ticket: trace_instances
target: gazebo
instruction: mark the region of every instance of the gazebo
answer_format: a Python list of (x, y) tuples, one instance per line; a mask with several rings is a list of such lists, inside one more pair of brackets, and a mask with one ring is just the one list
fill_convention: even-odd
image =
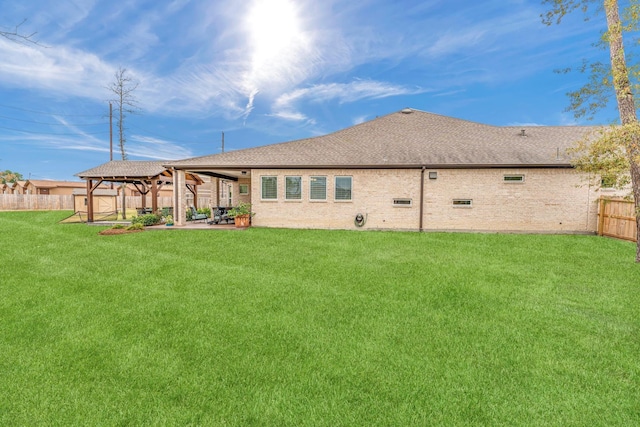
[[(151, 192), (151, 205), (153, 213), (158, 210), (157, 204), (158, 192), (164, 184), (174, 184), (174, 171), (163, 166), (167, 161), (133, 161), (123, 160), (119, 161), (110, 161), (91, 169), (75, 174), (81, 179), (86, 180), (87, 198), (88, 222), (93, 222), (93, 193), (103, 182), (131, 183), (141, 194), (143, 207), (146, 206), (146, 196)], [(184, 185), (194, 196), (194, 203), (197, 209), (197, 196), (198, 186), (204, 182), (198, 175), (191, 173), (185, 173)], [(174, 191), (174, 206), (180, 206), (179, 201), (175, 199), (180, 192)]]

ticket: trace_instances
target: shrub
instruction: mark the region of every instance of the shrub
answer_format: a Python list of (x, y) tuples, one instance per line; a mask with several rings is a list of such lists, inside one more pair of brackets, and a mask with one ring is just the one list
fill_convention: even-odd
[(251, 211), (251, 204), (247, 203), (241, 203), (237, 205), (239, 206), (234, 207), (227, 211), (227, 214), (229, 218), (234, 218), (237, 216), (244, 215), (249, 215), (254, 217), (255, 213)]
[(131, 225), (140, 224), (143, 226), (149, 226), (158, 224), (161, 220), (161, 216), (160, 216), (156, 214), (146, 214), (139, 216), (133, 217), (131, 223), (133, 224)]
[(125, 229), (130, 230), (142, 230), (144, 229), (144, 225), (141, 223), (137, 223), (133, 224), (133, 223), (128, 227)]

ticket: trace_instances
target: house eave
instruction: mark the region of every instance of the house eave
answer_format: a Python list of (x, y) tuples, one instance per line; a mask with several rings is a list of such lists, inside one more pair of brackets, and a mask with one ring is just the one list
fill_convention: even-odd
[(184, 165), (165, 165), (178, 170), (213, 170), (217, 169), (232, 170), (275, 169), (420, 169), (424, 168), (431, 169), (515, 169), (530, 168), (534, 169), (549, 168), (574, 168), (570, 163), (562, 163), (508, 164), (448, 164), (416, 163), (414, 164), (373, 164), (369, 165), (365, 164), (338, 164), (334, 165), (322, 164), (311, 165), (307, 164), (257, 164), (235, 165), (200, 164)]

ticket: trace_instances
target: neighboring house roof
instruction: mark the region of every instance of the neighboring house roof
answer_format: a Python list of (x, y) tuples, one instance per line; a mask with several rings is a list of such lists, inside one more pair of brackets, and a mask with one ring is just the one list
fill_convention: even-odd
[(86, 187), (86, 183), (78, 181), (77, 182), (69, 181), (40, 180), (28, 180), (26, 183), (27, 187), (30, 184), (38, 188), (59, 188), (63, 187), (68, 188), (81, 188)]
[(14, 188), (19, 187), (24, 187), (26, 183), (26, 181), (17, 181), (12, 184), (13, 189)]
[(164, 162), (164, 166), (182, 169), (215, 168), (380, 168), (432, 167), (571, 167), (565, 151), (594, 127), (571, 126), (559, 127), (518, 126), (500, 127), (482, 124), (411, 109), (406, 109), (323, 136), (171, 162)]

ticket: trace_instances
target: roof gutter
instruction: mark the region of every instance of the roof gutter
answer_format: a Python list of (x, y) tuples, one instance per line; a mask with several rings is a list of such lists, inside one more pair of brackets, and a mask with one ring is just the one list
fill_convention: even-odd
[(246, 170), (253, 169), (419, 169), (423, 168), (434, 169), (485, 169), (518, 168), (574, 168), (570, 163), (546, 163), (530, 164), (523, 163), (521, 164), (417, 164), (405, 164), (351, 165), (347, 164), (325, 165), (293, 164), (283, 164), (261, 165), (257, 164), (229, 165), (202, 164), (184, 165), (166, 164), (165, 167), (180, 170), (190, 170), (192, 171), (200, 169)]

